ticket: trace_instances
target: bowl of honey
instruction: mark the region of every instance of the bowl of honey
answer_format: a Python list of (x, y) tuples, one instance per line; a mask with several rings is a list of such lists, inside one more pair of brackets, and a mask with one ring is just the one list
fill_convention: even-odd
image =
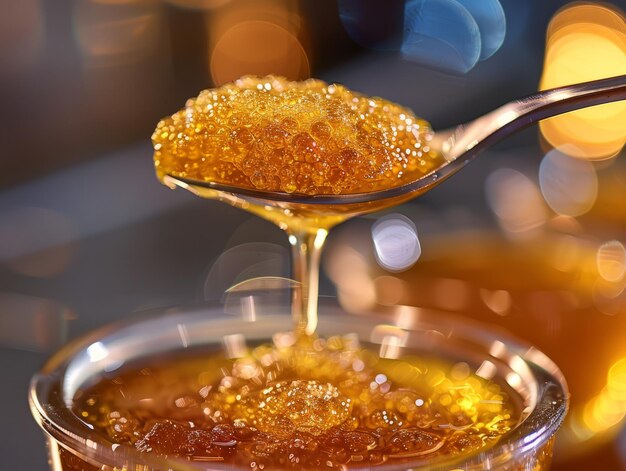
[(290, 328), (291, 310), (289, 303), (269, 303), (262, 293), (246, 296), (239, 314), (218, 304), (153, 313), (104, 328), (69, 345), (50, 360), (33, 380), (29, 398), (33, 414), (45, 433), (53, 470), (131, 469), (448, 469), (548, 469), (554, 436), (569, 407), (567, 387), (560, 370), (544, 353), (505, 334), (448, 314), (398, 305), (386, 313), (347, 314), (330, 299), (320, 300), (320, 319), (315, 337), (298, 338)]

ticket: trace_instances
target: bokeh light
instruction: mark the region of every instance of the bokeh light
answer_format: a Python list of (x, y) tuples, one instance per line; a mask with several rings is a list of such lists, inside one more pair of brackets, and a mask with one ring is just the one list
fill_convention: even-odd
[(539, 179), (541, 191), (546, 202), (558, 215), (573, 216), (579, 216), (589, 211), (593, 206), (596, 200), (598, 192), (598, 182), (595, 169), (591, 163), (585, 160), (572, 158), (556, 149), (546, 154), (541, 163), (539, 171)]
[[(548, 29), (543, 73), (540, 84), (542, 90), (587, 81), (626, 74), (626, 24), (623, 14), (613, 7), (588, 3), (580, 3), (560, 11), (552, 20)], [(567, 144), (572, 145), (566, 151), (575, 157), (593, 159), (604, 159), (612, 156), (619, 152), (626, 142), (626, 102), (615, 102), (569, 113), (542, 121), (539, 126), (543, 135), (553, 147), (560, 147)]]
[(338, 300), (340, 304), (346, 311), (355, 313), (364, 312), (372, 308), (377, 300), (376, 286), (369, 273), (369, 265), (367, 260), (359, 251), (348, 245), (341, 244), (333, 250), (332, 257), (328, 258), (325, 266), (327, 274), (336, 287)]
[(506, 33), (506, 20), (503, 8), (498, 0), (389, 0), (383, 3), (378, 0), (338, 0), (339, 17), (346, 31), (353, 41), (366, 48), (382, 51), (391, 51), (400, 50), (404, 58), (441, 71), (456, 74), (464, 74), (473, 68), (478, 61), (489, 58), (502, 46)]
[(234, 80), (244, 75), (264, 75), (271, 74), (280, 75), (292, 80), (301, 80), (310, 76), (310, 63), (307, 50), (305, 46), (303, 20), (298, 11), (297, 3), (293, 1), (257, 0), (232, 2), (221, 8), (219, 15), (208, 15), (206, 23), (209, 46), (209, 68), (214, 84), (220, 85)]
[(468, 10), (476, 22), (479, 28), (481, 39), (481, 50), (479, 60), (482, 61), (492, 56), (502, 45), (506, 36), (507, 24), (505, 14), (501, 4), (498, 0), (456, 0)]
[(583, 426), (577, 429), (581, 439), (591, 438), (595, 434), (606, 430), (616, 426), (626, 417), (626, 358), (621, 358), (612, 365), (607, 374), (607, 381), (606, 385), (599, 394), (585, 404), (582, 414), (582, 422)]
[(510, 293), (505, 290), (494, 290), (480, 289), (479, 292), (481, 298), (486, 306), (495, 313), (502, 316), (507, 315), (512, 305), (512, 298)]
[(384, 276), (379, 276), (374, 279), (374, 283), (376, 292), (377, 303), (381, 305), (394, 306), (400, 303), (407, 290), (407, 285), (405, 281), (393, 276), (382, 275)]
[(402, 351), (402, 349), (406, 344), (409, 337), (409, 332), (396, 326), (382, 324), (374, 327), (371, 332), (369, 342), (380, 345), (379, 354), (380, 358), (394, 359), (398, 358)]
[(438, 278), (433, 279), (431, 290), (433, 300), (437, 307), (443, 309), (453, 311), (460, 311), (467, 307), (470, 301), (471, 295), (471, 289), (469, 284), (463, 280), (447, 278)]
[(413, 222), (403, 215), (398, 214), (394, 214), (382, 218), (373, 225), (372, 230), (372, 238), (374, 245), (376, 257), (379, 265), (389, 271), (396, 272), (403, 271), (411, 267), (419, 258), (421, 254), (421, 248), (416, 228)]
[(562, 272), (569, 272), (575, 270), (578, 266), (582, 259), (583, 253), (581, 242), (577, 237), (569, 234), (564, 234), (554, 239), (555, 245), (548, 257), (551, 266), (556, 269)]
[(608, 373), (608, 378), (607, 385), (609, 388), (612, 398), (615, 400), (621, 401), (626, 403), (626, 358), (623, 358), (611, 366)]
[(611, 282), (616, 282), (622, 279), (626, 271), (626, 250), (623, 244), (616, 240), (603, 243), (598, 249), (596, 259), (597, 267), (599, 275), (605, 280)]
[(211, 58), (211, 71), (213, 80), (217, 85), (233, 81), (244, 75), (259, 75), (276, 74), (295, 80), (306, 78), (310, 74), (307, 56), (301, 44), (295, 36), (281, 26), (267, 22), (259, 21), (250, 21), (235, 25), (225, 33), (214, 47)]
[(406, 5), (405, 22), (405, 36), (401, 50), (404, 58), (447, 72), (464, 74), (472, 69), (478, 61), (481, 53), (481, 37), (478, 25), (467, 9), (454, 0), (409, 0)]
[(503, 9), (498, 0), (410, 0), (406, 3), (405, 14), (405, 32), (402, 53), (405, 58), (449, 73), (464, 74), (473, 68), (477, 62), (491, 57), (503, 44), (506, 33), (506, 20)]
[(486, 182), (486, 190), (487, 202), (497, 217), (500, 225), (508, 234), (528, 234), (546, 223), (548, 215), (546, 206), (536, 185), (524, 174), (514, 169), (502, 168), (491, 173)]

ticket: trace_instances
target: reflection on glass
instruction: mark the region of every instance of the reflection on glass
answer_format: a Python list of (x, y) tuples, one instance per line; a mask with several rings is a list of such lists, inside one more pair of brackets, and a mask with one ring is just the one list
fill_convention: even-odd
[[(287, 250), (278, 244), (266, 243), (243, 243), (230, 248), (221, 253), (213, 263), (205, 279), (203, 288), (205, 300), (220, 300), (227, 291), (233, 292), (237, 290), (241, 291), (242, 285), (237, 289), (232, 288), (244, 282), (262, 277), (271, 277), (280, 278), (288, 275), (289, 257)], [(266, 284), (262, 289), (271, 289), (270, 285)], [(251, 290), (251, 285), (246, 286)], [(257, 287), (253, 289), (262, 290)]]

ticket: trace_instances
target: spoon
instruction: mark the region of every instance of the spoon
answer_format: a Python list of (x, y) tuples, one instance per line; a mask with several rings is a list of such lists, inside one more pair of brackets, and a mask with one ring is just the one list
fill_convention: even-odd
[(199, 181), (167, 175), (161, 180), (172, 188), (181, 187), (201, 197), (219, 200), (248, 211), (276, 224), (288, 234), (293, 256), (293, 276), (301, 288), (293, 291), (293, 315), (296, 333), (310, 335), (314, 334), (317, 323), (317, 307), (320, 255), (328, 232), (333, 226), (353, 216), (372, 212), (399, 204), (427, 191), (456, 173), (480, 153), (504, 138), (537, 121), (566, 112), (595, 105), (626, 99), (626, 75), (544, 91), (507, 104), (475, 120), (450, 130), (436, 133), (429, 145), (443, 157), (442, 163), (439, 167), (415, 180), (397, 187), (366, 193), (335, 195), (307, 195), (265, 191), (228, 185), (223, 183)]
[[(170, 187), (179, 186), (201, 196), (223, 200), (233, 205), (249, 209), (249, 205), (287, 209), (310, 213), (318, 211), (348, 215), (368, 212), (405, 201), (427, 191), (455, 174), (482, 152), (501, 140), (534, 123), (553, 116), (587, 107), (626, 99), (626, 74), (615, 77), (577, 84), (544, 91), (510, 102), (474, 120), (449, 130), (436, 132), (430, 146), (445, 158), (438, 168), (408, 183), (387, 189), (364, 193), (333, 195), (324, 194), (316, 195), (265, 191), (256, 189), (237, 187), (222, 183), (201, 181), (168, 175), (163, 179)], [(316, 205), (326, 205), (325, 209)]]

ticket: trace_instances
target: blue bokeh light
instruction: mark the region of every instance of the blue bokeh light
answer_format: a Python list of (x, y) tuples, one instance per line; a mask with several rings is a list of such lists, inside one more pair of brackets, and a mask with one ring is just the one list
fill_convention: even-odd
[(472, 69), (478, 61), (481, 55), (481, 36), (477, 22), (466, 8), (455, 0), (410, 0), (406, 3), (404, 40), (401, 51), (404, 58), (447, 72), (462, 74)]
[(507, 26), (505, 14), (501, 4), (498, 0), (455, 0), (465, 7), (475, 20), (479, 28), (481, 39), (481, 51), (479, 61), (485, 60), (493, 55), (502, 45), (505, 39)]
[(472, 69), (477, 62), (491, 57), (502, 45), (506, 36), (507, 24), (503, 8), (499, 0), (388, 0), (383, 3), (379, 0), (338, 0), (339, 16), (347, 33), (353, 41), (364, 47), (380, 51), (401, 51), (404, 58), (448, 73), (463, 74)]

